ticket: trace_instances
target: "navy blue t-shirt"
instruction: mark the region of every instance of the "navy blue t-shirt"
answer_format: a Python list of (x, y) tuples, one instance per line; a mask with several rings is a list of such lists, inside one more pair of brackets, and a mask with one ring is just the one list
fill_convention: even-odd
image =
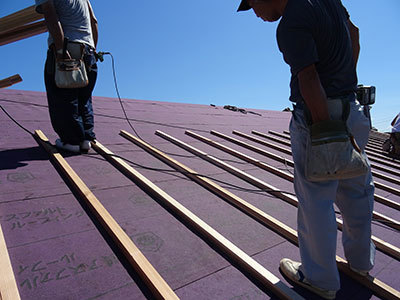
[(357, 78), (353, 56), (351, 40), (349, 30), (347, 25), (349, 16), (346, 10), (343, 6), (340, 0), (288, 0), (285, 10), (277, 29), (277, 39), (279, 48), (283, 55), (285, 61), (290, 67), (292, 76), (290, 85), (291, 89), (291, 93), (290, 100), (294, 102), (302, 101), (302, 97), (300, 93), (297, 75), (302, 69), (314, 63), (318, 73), (323, 87), (328, 97), (340, 96), (351, 92), (355, 92), (357, 87)]

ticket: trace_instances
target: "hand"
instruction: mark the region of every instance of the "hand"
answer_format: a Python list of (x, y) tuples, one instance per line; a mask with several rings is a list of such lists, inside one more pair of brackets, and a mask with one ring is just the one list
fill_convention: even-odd
[(69, 50), (66, 50), (65, 55), (64, 57), (63, 53), (63, 49), (60, 49), (56, 51), (56, 56), (57, 60), (67, 59), (71, 59), (72, 58), (69, 52), (67, 51)]
[(330, 143), (337, 142), (346, 142), (350, 139), (345, 122), (338, 120), (326, 120), (328, 121), (323, 121), (312, 124), (310, 128), (311, 134), (311, 142), (313, 146)]

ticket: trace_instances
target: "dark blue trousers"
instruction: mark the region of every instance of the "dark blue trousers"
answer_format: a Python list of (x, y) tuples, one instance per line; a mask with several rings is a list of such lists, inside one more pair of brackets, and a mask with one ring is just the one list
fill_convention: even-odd
[[(84, 140), (95, 140), (94, 125), (94, 120), (92, 104), (92, 94), (97, 78), (97, 66), (95, 63), (85, 69), (87, 69), (89, 83), (87, 87), (71, 89), (58, 88), (55, 83), (54, 75), (55, 61), (54, 52), (49, 49), (45, 66), (44, 76), (49, 110), (50, 117), (53, 128), (63, 142), (74, 145), (78, 145)], [(92, 57), (87, 57), (86, 61), (93, 61)], [(93, 54), (86, 54), (89, 56)]]

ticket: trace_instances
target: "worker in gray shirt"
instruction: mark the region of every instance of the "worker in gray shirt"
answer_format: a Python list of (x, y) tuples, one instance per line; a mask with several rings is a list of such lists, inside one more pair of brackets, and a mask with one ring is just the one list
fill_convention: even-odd
[[(56, 147), (73, 152), (87, 152), (90, 148), (90, 142), (95, 139), (93, 110), (92, 105), (92, 94), (97, 78), (97, 69), (95, 51), (98, 39), (98, 33), (97, 20), (94, 14), (89, 0), (35, 0), (36, 12), (43, 13), (49, 33), (48, 44), (48, 49), (44, 75), (51, 123), (59, 137), (56, 141)], [(83, 58), (88, 79), (88, 86), (77, 88), (61, 88), (56, 85), (55, 78), (55, 64), (56, 60), (73, 58), (78, 59)]]
[[(346, 258), (351, 269), (364, 277), (374, 265), (375, 247), (371, 240), (371, 225), (374, 195), (374, 186), (368, 161), (366, 171), (363, 175), (347, 179), (326, 180), (318, 182), (307, 180), (305, 166), (307, 151), (313, 139), (313, 132), (309, 130), (316, 124), (342, 119), (347, 129), (354, 137), (364, 156), (364, 149), (368, 141), (369, 131), (369, 122), (355, 98), (357, 83), (356, 66), (360, 49), (359, 44), (358, 29), (350, 20), (349, 15), (340, 0), (242, 0), (238, 11), (253, 9), (258, 18), (270, 22), (280, 20), (277, 30), (277, 42), (284, 59), (291, 69), (290, 96), (294, 109), (290, 124), (291, 144), (295, 168), (294, 188), (299, 201), (298, 214), (298, 234), (301, 262), (296, 262), (288, 258), (282, 259), (280, 263), (280, 270), (291, 281), (327, 299), (334, 299), (340, 287), (340, 280), (335, 257), (336, 253), (337, 229), (334, 202), (340, 210), (343, 217), (343, 230), (342, 241)], [(339, 114), (331, 109), (333, 103), (340, 103), (347, 108), (347, 112), (343, 109)], [(326, 132), (324, 142), (328, 142), (331, 137), (330, 133)]]

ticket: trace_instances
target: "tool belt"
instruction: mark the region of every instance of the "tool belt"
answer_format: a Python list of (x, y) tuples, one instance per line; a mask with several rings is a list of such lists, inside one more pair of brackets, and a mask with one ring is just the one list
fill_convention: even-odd
[[(87, 86), (89, 82), (85, 65), (84, 60), (84, 55), (85, 45), (78, 43), (69, 42), (65, 38), (63, 52), (63, 57), (67, 56), (66, 55), (66, 51), (70, 52), (71, 59), (64, 58), (62, 59), (56, 59), (55, 64), (55, 83), (58, 88), (81, 88)], [(56, 58), (56, 52), (55, 55)]]
[(305, 175), (308, 181), (317, 182), (330, 180), (347, 179), (360, 176), (366, 174), (368, 170), (368, 164), (365, 155), (358, 146), (354, 138), (348, 130), (346, 123), (350, 110), (350, 104), (348, 99), (328, 99), (328, 109), (331, 120), (316, 123), (312, 125), (311, 115), (307, 107), (304, 107), (305, 117), (309, 124), (310, 134), (310, 138), (307, 143), (306, 150)]

